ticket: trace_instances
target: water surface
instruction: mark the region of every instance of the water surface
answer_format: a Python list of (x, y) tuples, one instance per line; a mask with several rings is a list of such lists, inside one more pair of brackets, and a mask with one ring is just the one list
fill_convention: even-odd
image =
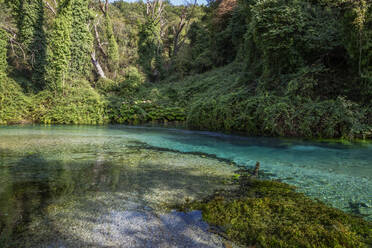
[[(86, 241), (101, 237), (96, 243), (88, 245), (116, 245), (111, 235), (109, 239), (102, 229), (97, 229), (97, 222), (105, 226), (108, 218), (121, 212), (124, 219), (133, 214), (143, 223), (144, 216), (158, 216), (155, 222), (169, 218), (160, 214), (165, 205), (201, 198), (221, 188), (229, 187), (229, 179), (237, 168), (234, 164), (252, 167), (259, 160), (266, 177), (277, 179), (298, 186), (298, 190), (345, 211), (361, 214), (367, 219), (371, 219), (372, 199), (372, 144), (357, 144), (349, 145), (314, 142), (292, 139), (258, 138), (226, 135), (214, 133), (160, 128), (115, 126), (6, 126), (0, 127), (0, 243), (15, 238), (29, 243), (21, 243), (25, 248), (45, 241), (55, 239), (56, 233), (70, 242), (77, 242), (81, 245), (87, 245)], [(206, 243), (211, 247), (219, 247), (207, 243), (215, 238), (205, 236)], [(59, 244), (60, 240), (54, 240), (52, 244)]]

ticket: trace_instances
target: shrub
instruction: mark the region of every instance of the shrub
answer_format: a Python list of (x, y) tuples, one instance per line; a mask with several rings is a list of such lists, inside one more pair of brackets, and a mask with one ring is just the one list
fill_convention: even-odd
[(90, 86), (88, 82), (82, 80), (82, 81), (69, 82), (71, 83), (64, 88), (63, 94), (57, 95), (53, 92), (45, 90), (36, 95), (34, 101), (35, 103), (33, 111), (33, 117), (36, 122), (48, 124), (102, 124), (108, 122), (108, 118), (105, 117), (105, 102), (95, 90)]
[(0, 124), (9, 124), (16, 123), (29, 122), (30, 118), (29, 114), (31, 102), (30, 98), (23, 93), (21, 88), (14, 80), (9, 78), (3, 74), (0, 73)]
[(135, 67), (131, 66), (127, 68), (126, 68), (124, 72), (125, 72), (125, 77), (123, 81), (118, 84), (118, 90), (120, 94), (120, 95), (124, 96), (133, 95), (141, 87), (145, 80), (145, 76)]
[(95, 89), (99, 92), (103, 94), (106, 94), (110, 92), (114, 92), (118, 90), (118, 83), (115, 81), (105, 78), (101, 78), (95, 82), (94, 83), (93, 85)]
[(137, 125), (142, 123), (151, 122), (158, 122), (162, 123), (166, 122), (181, 121), (179, 122), (185, 121), (186, 117), (184, 108), (178, 107), (171, 107), (155, 104), (148, 100), (148, 101), (119, 102), (112, 101), (109, 110), (112, 122), (116, 123), (125, 124), (130, 124)]

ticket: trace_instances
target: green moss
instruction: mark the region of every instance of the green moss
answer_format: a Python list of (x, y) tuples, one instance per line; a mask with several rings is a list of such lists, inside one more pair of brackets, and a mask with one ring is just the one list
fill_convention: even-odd
[(295, 192), (295, 187), (279, 182), (253, 179), (241, 176), (239, 191), (231, 192), (222, 192), (203, 202), (190, 203), (187, 207), (202, 210), (204, 219), (210, 224), (221, 227), (229, 239), (244, 245), (254, 245), (259, 247), (369, 247), (372, 243), (372, 223), (330, 207), (320, 202), (314, 201), (300, 193)]

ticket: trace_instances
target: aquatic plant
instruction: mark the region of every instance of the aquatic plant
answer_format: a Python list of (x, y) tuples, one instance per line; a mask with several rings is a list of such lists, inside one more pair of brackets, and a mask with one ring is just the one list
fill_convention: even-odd
[(203, 218), (210, 224), (220, 227), (221, 231), (227, 238), (244, 245), (262, 247), (362, 247), (369, 247), (372, 243), (372, 223), (366, 221), (359, 217), (348, 214), (318, 201), (312, 200), (301, 193), (296, 192), (294, 187), (277, 181), (259, 180), (242, 174), (239, 178), (240, 189), (232, 192), (223, 191), (204, 201), (186, 204), (182, 207), (203, 210)]

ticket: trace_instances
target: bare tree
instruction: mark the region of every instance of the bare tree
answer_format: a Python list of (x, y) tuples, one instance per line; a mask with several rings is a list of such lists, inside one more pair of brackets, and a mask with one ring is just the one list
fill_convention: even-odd
[(186, 35), (182, 35), (183, 30), (188, 29), (189, 26), (194, 15), (195, 5), (196, 7), (197, 1), (198, 0), (195, 0), (193, 4), (187, 2), (181, 11), (179, 18), (179, 22), (176, 24), (172, 26), (172, 30), (174, 38), (173, 39), (173, 51), (171, 54), (172, 59), (175, 55), (176, 57), (179, 50), (184, 44), (186, 39)]
[(91, 54), (91, 60), (96, 70), (98, 75), (102, 78), (106, 78), (105, 74), (98, 60), (97, 61), (95, 50), (93, 50)]
[(155, 24), (156, 25), (160, 23), (158, 22), (161, 22), (163, 18), (164, 7), (163, 0), (155, 0), (153, 1), (147, 0), (146, 5), (146, 12), (147, 18), (150, 18)]
[[(100, 78), (106, 78), (106, 76), (102, 67), (96, 55), (96, 49), (105, 57), (103, 58), (107, 58), (107, 54), (104, 48), (104, 43), (102, 43), (98, 29), (98, 25), (99, 26), (101, 22), (101, 18), (102, 17), (97, 14), (95, 20), (96, 18), (96, 22), (93, 21), (90, 28), (93, 31), (95, 40), (96, 47), (93, 50), (91, 54), (91, 60), (95, 68), (97, 73)], [(107, 17), (109, 12), (109, 1), (107, 0), (98, 0), (98, 6), (102, 13), (104, 17)]]
[[(93, 24), (89, 24), (87, 25), (92, 27), (88, 28), (92, 31), (93, 28), (95, 41), (97, 48), (102, 54), (106, 59), (107, 55), (103, 47), (103, 45), (100, 38), (98, 30), (98, 26), (100, 23), (100, 19), (97, 14), (96, 17), (97, 22), (94, 22), (93, 20)], [(96, 48), (93, 48), (93, 50), (91, 53), (91, 59), (93, 66), (94, 66), (99, 77), (103, 78), (107, 78), (106, 77), (101, 65), (100, 64), (98, 59), (96, 56)]]

